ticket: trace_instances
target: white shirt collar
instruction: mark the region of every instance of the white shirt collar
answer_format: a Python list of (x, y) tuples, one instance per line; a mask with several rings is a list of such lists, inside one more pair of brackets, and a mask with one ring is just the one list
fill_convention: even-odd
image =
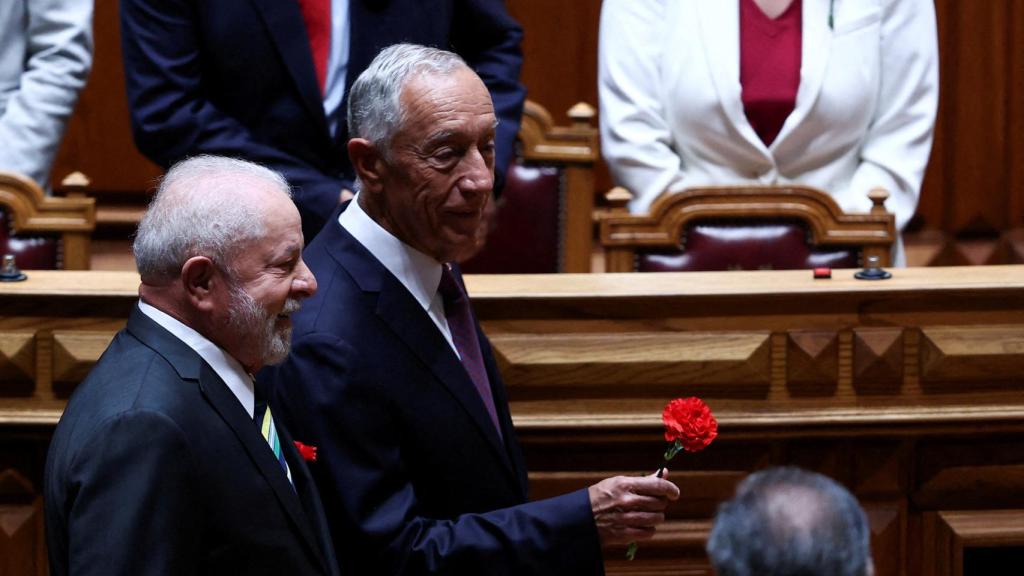
[(442, 272), (442, 265), (433, 258), (404, 243), (371, 219), (361, 208), (358, 203), (358, 193), (338, 218), (340, 224), (376, 258), (380, 261), (383, 266), (400, 281), (425, 310), (429, 310), (436, 295)]
[(201, 334), (170, 315), (140, 300), (138, 304), (140, 311), (191, 348), (204, 360), (225, 383), (252, 418), (254, 411), (254, 392), (252, 379), (239, 362)]
[(379, 261), (406, 289), (421, 306), (446, 340), (453, 351), (459, 355), (445, 316), (443, 301), (438, 291), (443, 265), (433, 258), (404, 243), (382, 227), (367, 215), (358, 204), (359, 194), (357, 194), (338, 218), (338, 223), (345, 229)]

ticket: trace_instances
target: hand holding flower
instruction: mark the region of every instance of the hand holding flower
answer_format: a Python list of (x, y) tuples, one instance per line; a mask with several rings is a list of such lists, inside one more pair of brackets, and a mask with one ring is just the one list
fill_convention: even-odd
[[(669, 461), (681, 451), (696, 452), (706, 448), (717, 436), (717, 422), (706, 403), (695, 397), (673, 399), (667, 404), (662, 414), (665, 440), (671, 443), (663, 455), (663, 462), (656, 474), (656, 478), (661, 478)], [(626, 555), (628, 560), (632, 560), (638, 548), (636, 538), (629, 543)]]
[(665, 521), (664, 511), (670, 501), (678, 500), (679, 490), (675, 485), (656, 474), (643, 477), (630, 477), (620, 476), (606, 479), (590, 487), (588, 491), (595, 522), (603, 546), (620, 544), (649, 538), (654, 535), (656, 526)]

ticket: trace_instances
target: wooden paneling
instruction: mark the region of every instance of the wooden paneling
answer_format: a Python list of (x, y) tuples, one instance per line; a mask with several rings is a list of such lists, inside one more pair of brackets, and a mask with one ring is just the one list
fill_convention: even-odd
[[(587, 486), (609, 475), (651, 473), (664, 448), (659, 416), (667, 399), (697, 393), (706, 399), (720, 422), (720, 437), (705, 452), (679, 455), (667, 472), (684, 496), (667, 511), (667, 523), (654, 540), (643, 544), (635, 561), (625, 562), (622, 548), (606, 551), (609, 575), (710, 574), (703, 547), (715, 509), (749, 472), (773, 465), (798, 465), (827, 474), (850, 488), (867, 510), (878, 575), (956, 573), (958, 553), (928, 554), (933, 549), (958, 550), (957, 537), (972, 546), (992, 542), (1024, 542), (1024, 523), (1015, 521), (1024, 509), (1024, 397), (1019, 393), (1020, 332), (1024, 327), (1024, 267), (990, 266), (966, 274), (955, 268), (903, 269), (882, 283), (856, 281), (851, 270), (836, 270), (829, 281), (814, 281), (808, 271), (665, 274), (565, 274), (553, 276), (468, 276), (467, 285), (505, 373), (512, 413), (529, 467), (532, 497), (541, 498)], [(43, 570), (39, 491), (47, 440), (68, 395), (127, 316), (136, 298), (138, 277), (133, 273), (34, 272), (26, 283), (0, 285), (0, 371), (0, 525), (0, 558), (20, 574)], [(974, 518), (993, 518), (989, 532), (976, 532)]]
[[(1024, 524), (1024, 512), (1017, 510), (980, 510), (974, 511), (947, 512), (943, 511), (923, 514), (923, 549), (919, 551), (922, 557), (922, 569), (920, 573), (925, 576), (964, 576), (964, 556), (967, 548), (976, 547), (994, 548), (1012, 546), (1024, 546), (1021, 529)], [(1007, 565), (992, 568), (1009, 573), (1016, 570)]]
[(95, 0), (94, 25), (94, 63), (87, 86), (81, 95), (54, 168), (54, 182), (58, 182), (73, 171), (81, 171), (91, 179), (90, 191), (99, 194), (109, 194), (118, 202), (145, 202), (146, 194), (161, 170), (142, 156), (136, 149), (132, 140), (122, 61), (118, 0)]

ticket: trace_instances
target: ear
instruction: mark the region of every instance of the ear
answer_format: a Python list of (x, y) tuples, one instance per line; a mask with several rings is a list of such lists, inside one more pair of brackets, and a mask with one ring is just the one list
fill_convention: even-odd
[(197, 256), (188, 259), (181, 268), (181, 281), (188, 301), (194, 309), (210, 312), (215, 306), (214, 299), (217, 284), (223, 282), (220, 272), (212, 261), (206, 256)]
[(382, 158), (376, 146), (366, 139), (360, 138), (351, 138), (347, 146), (348, 152), (353, 168), (363, 185), (363, 189), (371, 193), (378, 192), (382, 185), (383, 165)]

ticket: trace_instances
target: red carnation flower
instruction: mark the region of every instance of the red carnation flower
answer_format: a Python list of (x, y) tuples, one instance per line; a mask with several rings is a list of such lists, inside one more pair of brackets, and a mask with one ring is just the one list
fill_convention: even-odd
[(665, 427), (665, 441), (681, 444), (682, 448), (689, 452), (697, 452), (708, 446), (717, 437), (717, 422), (706, 403), (695, 397), (673, 399), (666, 406), (661, 417)]
[[(661, 477), (669, 461), (677, 455), (679, 451), (697, 452), (707, 447), (717, 436), (717, 422), (706, 403), (696, 397), (671, 399), (663, 411), (662, 418), (665, 429), (664, 438), (671, 443), (664, 454), (662, 464), (657, 473), (657, 477)], [(636, 542), (631, 542), (627, 550), (626, 558), (633, 561), (638, 547)]]

